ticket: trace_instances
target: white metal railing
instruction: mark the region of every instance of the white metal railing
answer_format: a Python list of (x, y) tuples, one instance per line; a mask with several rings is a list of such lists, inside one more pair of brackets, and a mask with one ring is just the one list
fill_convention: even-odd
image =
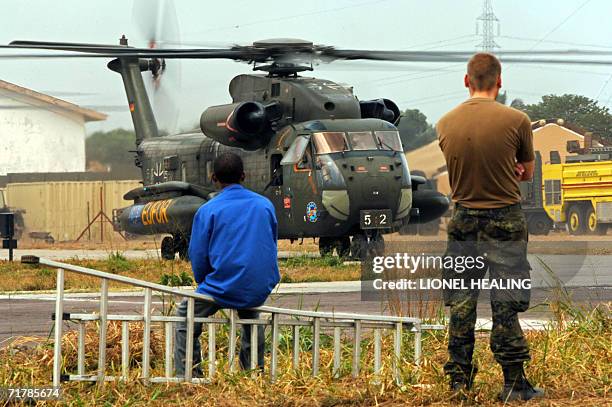
[[(195, 300), (214, 302), (212, 298), (206, 295), (91, 269), (32, 256), (22, 256), (22, 262), (40, 264), (57, 268), (57, 286), (55, 307), (53, 385), (58, 387), (63, 380), (100, 382), (116, 380), (127, 380), (129, 373), (129, 322), (140, 322), (144, 324), (141, 378), (146, 382), (181, 382), (203, 383), (211, 381), (216, 373), (216, 325), (229, 324), (228, 361), (230, 372), (235, 370), (237, 326), (243, 324), (271, 326), (271, 354), (269, 370), (271, 382), (277, 379), (279, 330), (283, 325), (292, 327), (293, 368), (298, 369), (300, 351), (300, 331), (306, 327), (311, 328), (313, 333), (312, 346), (312, 374), (317, 377), (320, 366), (321, 328), (333, 329), (333, 377), (339, 377), (341, 362), (341, 339), (342, 329), (352, 329), (353, 336), (352, 375), (356, 378), (360, 372), (362, 330), (373, 329), (374, 351), (374, 373), (379, 373), (382, 368), (381, 356), (382, 348), (381, 330), (393, 330), (393, 375), (397, 383), (401, 383), (399, 363), (402, 350), (402, 330), (407, 329), (414, 334), (414, 364), (419, 365), (421, 357), (421, 347), (422, 331), (445, 329), (443, 325), (422, 324), (420, 318), (346, 313), (309, 311), (263, 306), (252, 309), (261, 313), (270, 314), (270, 318), (248, 319), (239, 319), (236, 310), (229, 310), (229, 318), (195, 317), (194, 312)], [(65, 270), (101, 279), (99, 313), (64, 313), (64, 284)], [(108, 313), (108, 288), (109, 280), (145, 289), (143, 315), (114, 315)], [(77, 321), (77, 374), (61, 375), (63, 320)], [(194, 337), (194, 322), (207, 324), (208, 334), (208, 378), (192, 378)], [(121, 376), (106, 376), (106, 347), (107, 328), (110, 321), (121, 321)], [(162, 293), (187, 298), (188, 304), (186, 317), (153, 315), (152, 308), (153, 292)], [(153, 323), (163, 323), (165, 332), (164, 355), (164, 376), (151, 378), (151, 331)], [(187, 322), (185, 377), (175, 377), (172, 373), (174, 326), (180, 322)], [(85, 345), (86, 325), (87, 321), (99, 321), (99, 333), (98, 368), (96, 374), (87, 374), (85, 367)], [(257, 361), (257, 329), (251, 329), (251, 369), (255, 369)]]

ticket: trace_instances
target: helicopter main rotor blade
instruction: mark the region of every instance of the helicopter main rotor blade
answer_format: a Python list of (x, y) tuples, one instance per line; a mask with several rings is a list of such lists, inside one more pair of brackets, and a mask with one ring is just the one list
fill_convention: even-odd
[[(326, 62), (337, 60), (359, 60), (413, 62), (464, 62), (473, 55), (473, 51), (384, 51), (362, 50), (344, 50), (321, 46), (303, 47), (296, 49), (290, 46), (261, 47), (253, 46), (238, 46), (228, 49), (156, 49), (115, 46), (98, 46), (94, 44), (38, 42), (34, 41), (16, 41), (7, 46), (0, 46), (0, 49), (37, 49), (50, 51), (54, 50), (74, 52), (69, 54), (0, 54), (0, 59), (15, 58), (153, 58), (180, 59), (228, 59), (247, 62), (261, 62), (294, 60), (299, 61), (316, 60)], [(496, 54), (505, 62), (518, 63), (565, 64), (612, 65), (612, 60), (594, 59), (572, 59), (566, 57), (596, 55), (605, 56), (612, 55), (612, 51), (554, 50), (545, 51), (504, 51)], [(537, 55), (552, 57), (559, 56), (559, 58), (544, 58)]]
[[(469, 58), (476, 52), (472, 51), (387, 51), (365, 50), (346, 50), (331, 48), (325, 48), (320, 51), (320, 56), (326, 58), (332, 59), (353, 60), (375, 60), (398, 61), (412, 61), (424, 59), (459, 57), (465, 59)], [(534, 51), (513, 50), (496, 52), (495, 55), (501, 58), (505, 56), (590, 56), (596, 55), (603, 56), (612, 56), (612, 51), (594, 50), (554, 50)]]
[[(154, 57), (161, 57), (166, 55), (174, 57), (179, 54), (186, 54), (190, 56), (201, 53), (221, 52), (225, 51), (244, 52), (247, 57), (254, 54), (260, 55), (264, 54), (279, 56), (288, 53), (302, 53), (341, 59), (395, 60), (402, 61), (420, 57), (431, 57), (458, 56), (469, 57), (473, 55), (474, 51), (467, 50), (447, 51), (428, 51), (376, 50), (345, 50), (332, 47), (315, 45), (308, 48), (303, 47), (297, 50), (290, 46), (281, 46), (270, 48), (264, 48), (253, 46), (234, 46), (227, 48), (167, 48), (155, 50), (160, 53)], [(20, 48), (71, 51), (94, 53), (143, 53), (150, 52), (151, 48), (136, 48), (127, 46), (61, 42), (27, 41), (17, 40), (1, 48)], [(515, 55), (537, 56), (542, 55), (576, 56), (585, 55), (612, 55), (612, 51), (600, 50), (589, 50), (567, 49), (565, 50), (513, 50), (496, 52), (496, 56)]]

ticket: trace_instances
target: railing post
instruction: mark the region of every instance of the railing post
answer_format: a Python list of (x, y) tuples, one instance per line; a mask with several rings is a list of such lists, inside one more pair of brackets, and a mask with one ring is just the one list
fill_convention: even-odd
[(402, 381), (400, 371), (401, 354), (402, 342), (402, 323), (398, 321), (395, 325), (394, 340), (394, 346), (393, 369), (393, 374), (397, 385), (401, 385)]
[(338, 378), (340, 375), (341, 353), (341, 327), (334, 327), (334, 351), (333, 368), (333, 372), (332, 374), (334, 378)]
[(276, 368), (277, 370), (278, 356), (279, 332), (279, 315), (274, 313), (272, 315), (272, 327), (271, 350), (270, 375), (271, 382), (275, 382), (277, 377)]
[(353, 359), (352, 374), (354, 378), (359, 377), (360, 368), (361, 346), (361, 321), (355, 319), (354, 324), (354, 340)]
[(77, 368), (77, 373), (80, 377), (85, 375), (85, 344), (86, 326), (84, 321), (79, 321), (78, 326), (78, 345)]
[(312, 357), (313, 357), (312, 364), (312, 372), (313, 378), (317, 376), (319, 372), (320, 354), (320, 319), (316, 317), (313, 320), (313, 328)]
[(54, 350), (53, 373), (53, 387), (60, 387), (61, 368), (62, 356), (61, 357), (62, 326), (64, 283), (64, 270), (58, 267), (57, 272), (56, 299), (55, 310), (54, 333)]
[(208, 351), (209, 379), (212, 380), (215, 374), (216, 366), (216, 331), (214, 323), (208, 323)]
[(99, 384), (103, 384), (105, 379), (106, 361), (106, 352), (107, 330), (108, 302), (108, 279), (102, 279), (101, 284), (101, 291), (99, 309), (99, 346), (98, 369), (98, 375), (97, 379)]
[(417, 368), (420, 364), (422, 351), (422, 334), (420, 322), (419, 323), (415, 323), (413, 328), (411, 329), (414, 333), (414, 341), (415, 339), (414, 347), (415, 351), (414, 352), (414, 361)]
[(145, 288), (144, 293), (144, 323), (142, 359), (142, 377), (146, 383), (148, 381), (150, 374), (150, 345), (151, 323), (152, 301), (152, 292), (150, 288)]
[(121, 358), (122, 368), (122, 376), (125, 381), (127, 381), (129, 376), (129, 321), (122, 321), (122, 354)]
[(165, 322), (165, 377), (172, 377), (172, 370), (173, 348), (173, 335), (174, 331), (172, 322)]
[(300, 346), (300, 327), (299, 325), (295, 325), (294, 327), (293, 325), (293, 361), (292, 365), (293, 369), (297, 371), (299, 368)]
[(237, 326), (236, 328), (237, 311), (231, 308), (230, 313), (230, 324), (229, 339), (228, 343), (229, 349), (228, 348), (229, 353), (228, 357), (229, 369), (231, 373), (235, 372), (235, 366), (236, 344), (236, 336)]
[(381, 334), (380, 329), (374, 329), (374, 374), (378, 376), (381, 372)]
[(194, 333), (194, 322), (195, 302), (194, 298), (190, 297), (186, 300), (188, 301), (186, 321), (187, 328), (186, 335), (185, 371), (185, 374), (184, 378), (186, 382), (192, 382), (193, 364)]

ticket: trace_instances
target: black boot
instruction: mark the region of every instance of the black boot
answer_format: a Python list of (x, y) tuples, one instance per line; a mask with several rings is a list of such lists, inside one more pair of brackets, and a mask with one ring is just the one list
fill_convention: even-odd
[(453, 394), (452, 398), (464, 400), (467, 399), (467, 394), (471, 389), (473, 385), (474, 377), (478, 369), (474, 367), (461, 367), (462, 373), (460, 374), (451, 374), (450, 379), (450, 389)]
[(502, 366), (504, 377), (504, 387), (498, 398), (503, 402), (507, 402), (519, 400), (525, 401), (534, 398), (540, 398), (544, 396), (544, 391), (539, 388), (535, 388), (530, 384), (525, 375), (522, 362), (516, 364)]

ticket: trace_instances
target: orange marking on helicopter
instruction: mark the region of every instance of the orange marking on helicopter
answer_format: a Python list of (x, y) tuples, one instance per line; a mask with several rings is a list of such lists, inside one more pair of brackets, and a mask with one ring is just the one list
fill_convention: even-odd
[(287, 128), (279, 138), (277, 143), (276, 148), (280, 150), (281, 148), (282, 143), (287, 136), (288, 136), (290, 132)]
[(234, 112), (232, 111), (228, 116), (225, 123), (225, 127), (229, 130), (233, 132), (237, 132), (237, 130), (235, 129), (229, 124), (231, 121), (232, 116)]
[(134, 103), (129, 103), (129, 108), (130, 112), (134, 112), (135, 111), (135, 107)]
[(143, 208), (141, 215), (141, 220), (144, 225), (163, 224), (167, 224), (169, 220), (168, 219), (167, 210), (173, 202), (172, 200), (161, 200), (147, 203)]

